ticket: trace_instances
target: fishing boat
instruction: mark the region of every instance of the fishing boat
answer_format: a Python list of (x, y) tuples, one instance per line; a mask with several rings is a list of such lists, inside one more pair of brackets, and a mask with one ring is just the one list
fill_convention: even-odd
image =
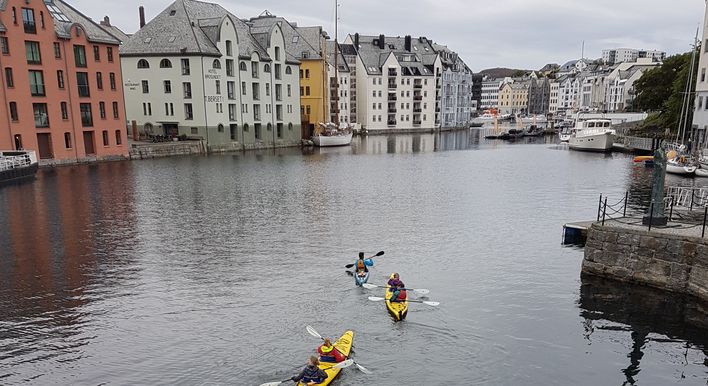
[(34, 178), (38, 169), (38, 160), (34, 151), (19, 150), (15, 151), (0, 151), (0, 184), (14, 182)]
[[(402, 302), (391, 302), (389, 296), (392, 296), (391, 288), (387, 288), (386, 299), (385, 301), (386, 307), (389, 313), (396, 321), (400, 321), (404, 320), (407, 315), (408, 307), (408, 299)], [(388, 279), (394, 279), (394, 274), (392, 273)]]
[(525, 137), (539, 137), (544, 135), (545, 134), (545, 130), (535, 125), (531, 125), (525, 129), (523, 135)]
[(503, 133), (497, 137), (498, 139), (507, 140), (515, 140), (523, 137), (524, 135), (524, 130), (518, 129), (509, 129), (507, 132)]
[(366, 271), (363, 276), (360, 276), (358, 272), (354, 274), (355, 282), (357, 286), (361, 286), (365, 283), (367, 283), (370, 275), (370, 271)]
[(611, 127), (612, 121), (609, 119), (591, 119), (583, 121), (578, 120), (569, 140), (569, 148), (572, 150), (582, 151), (605, 152), (611, 151), (616, 137), (616, 132)]
[[(337, 341), (333, 343), (334, 348), (340, 352), (345, 357), (349, 357), (353, 342), (354, 331), (346, 331)], [(338, 376), (341, 371), (341, 369), (333, 367), (334, 363), (321, 362), (319, 366), (327, 375), (327, 377), (323, 382), (316, 384), (319, 386), (328, 386)], [(300, 381), (296, 386), (306, 386), (307, 384)]]

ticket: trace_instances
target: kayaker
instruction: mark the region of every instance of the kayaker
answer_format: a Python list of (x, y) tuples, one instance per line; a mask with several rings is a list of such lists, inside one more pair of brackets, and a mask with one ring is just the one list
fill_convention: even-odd
[(364, 252), (359, 252), (359, 258), (356, 262), (356, 268), (357, 274), (361, 277), (365, 276), (368, 271), (368, 267), (375, 265), (372, 258), (365, 259), (364, 256)]
[(388, 281), (389, 291), (392, 291), (392, 296), (388, 299), (392, 302), (400, 302), (405, 300), (407, 296), (404, 283), (401, 281), (398, 273), (394, 273), (392, 278)]
[(328, 376), (325, 371), (319, 368), (319, 361), (317, 357), (313, 355), (308, 359), (308, 363), (306, 367), (302, 370), (300, 374), (291, 378), (292, 381), (297, 383), (301, 381), (306, 384), (311, 385), (322, 383)]
[(320, 356), (319, 360), (322, 362), (333, 363), (337, 363), (345, 361), (346, 359), (332, 344), (329, 338), (326, 338), (323, 344), (318, 347), (317, 351)]

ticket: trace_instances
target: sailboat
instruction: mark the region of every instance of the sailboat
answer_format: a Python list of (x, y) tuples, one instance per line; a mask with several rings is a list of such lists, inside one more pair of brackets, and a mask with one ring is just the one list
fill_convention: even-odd
[(353, 133), (352, 127), (348, 124), (343, 126), (340, 122), (339, 107), (339, 71), (338, 62), (339, 56), (338, 33), (338, 0), (335, 0), (335, 26), (334, 63), (334, 89), (335, 115), (334, 122), (320, 123), (312, 138), (314, 145), (320, 147), (346, 146), (351, 144)]

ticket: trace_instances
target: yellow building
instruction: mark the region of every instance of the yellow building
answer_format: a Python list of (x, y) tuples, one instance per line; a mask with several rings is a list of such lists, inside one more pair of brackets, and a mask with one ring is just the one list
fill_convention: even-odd
[(501, 114), (528, 114), (529, 81), (523, 81), (521, 82), (507, 83), (502, 86), (499, 92), (499, 96), (498, 100), (499, 110)]
[(250, 20), (253, 25), (259, 28), (266, 28), (278, 23), (283, 31), (288, 58), (300, 61), (300, 90), (291, 90), (300, 93), (300, 103), (302, 130), (302, 139), (309, 139), (312, 135), (319, 122), (327, 122), (328, 109), (325, 42), (328, 36), (321, 26), (307, 27), (299, 27), (283, 18), (275, 16), (266, 11), (258, 17)]

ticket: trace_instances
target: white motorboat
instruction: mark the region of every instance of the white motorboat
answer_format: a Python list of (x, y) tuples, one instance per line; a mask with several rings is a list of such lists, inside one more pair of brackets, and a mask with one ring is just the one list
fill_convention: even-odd
[(559, 138), (561, 142), (569, 142), (571, 137), (572, 133), (570, 130), (566, 130), (564, 129), (563, 131), (559, 132)]
[(311, 138), (315, 146), (322, 147), (344, 146), (352, 144), (351, 143), (353, 135), (351, 131), (347, 133), (340, 133), (332, 135), (316, 135)]
[(701, 167), (695, 170), (695, 176), (698, 177), (708, 178), (708, 169)]
[(687, 176), (694, 175), (698, 169), (698, 167), (687, 163), (683, 163), (675, 159), (667, 161), (666, 170), (667, 173), (678, 175), (683, 175)]
[(574, 130), (569, 139), (569, 148), (573, 150), (583, 151), (606, 152), (611, 151), (616, 138), (616, 134), (615, 130), (611, 129), (611, 119), (591, 119), (584, 121), (578, 121)]

